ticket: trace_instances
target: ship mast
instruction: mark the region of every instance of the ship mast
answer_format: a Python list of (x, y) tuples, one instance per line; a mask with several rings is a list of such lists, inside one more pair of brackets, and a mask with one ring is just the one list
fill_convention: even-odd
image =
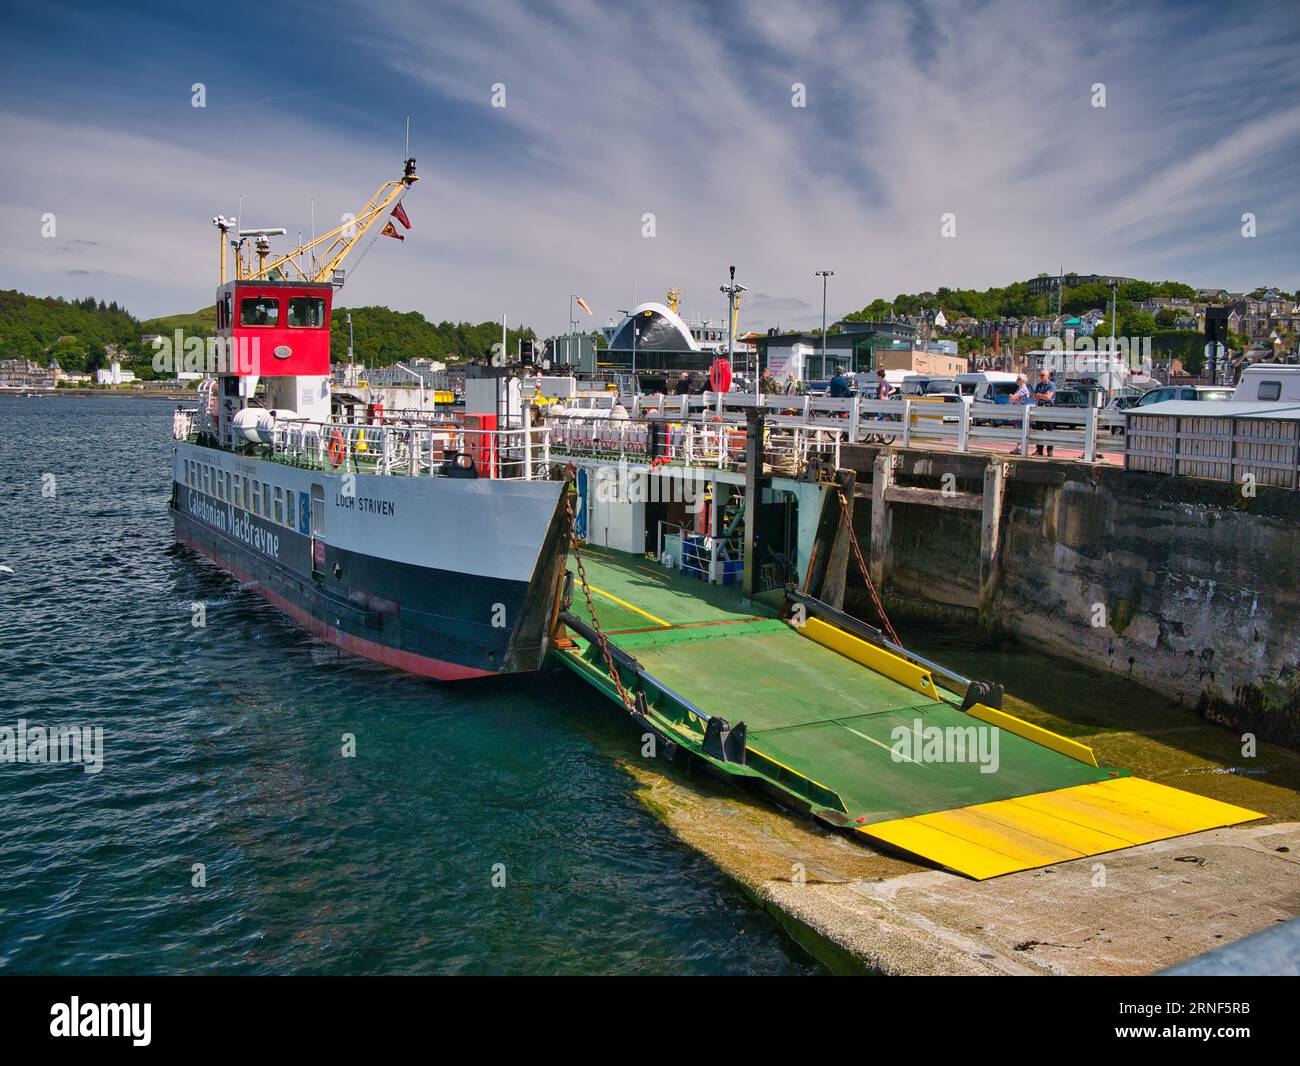
[[(385, 182), (356, 215), (336, 228), (283, 255), (267, 261), (268, 245), (259, 240), (259, 259), (257, 267), (244, 272), (243, 261), (238, 248), (236, 252), (236, 269), (239, 280), (300, 280), (306, 282), (330, 282), (347, 256), (406, 193), (418, 178), (415, 172), (415, 158), (406, 158), (402, 178)], [(235, 220), (214, 219), (224, 239), (227, 227)], [(223, 284), (225, 280), (224, 247), (221, 258), (221, 274)]]

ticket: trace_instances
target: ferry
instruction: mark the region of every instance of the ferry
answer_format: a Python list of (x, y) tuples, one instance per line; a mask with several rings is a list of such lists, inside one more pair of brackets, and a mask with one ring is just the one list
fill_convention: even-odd
[[(316, 636), (352, 653), (414, 673), (447, 681), (538, 669), (544, 663), (569, 541), (563, 479), (551, 479), (542, 432), (523, 425), (517, 394), (506, 376), (478, 378), (454, 418), (403, 417), (371, 404), (361, 419), (335, 418), (330, 392), (330, 323), (334, 293), (343, 281), (342, 263), (350, 250), (406, 217), (400, 203), (418, 178), (411, 158), (400, 178), (384, 184), (354, 220), (285, 255), (270, 259), (270, 237), (284, 231), (236, 229), (237, 221), (218, 216), (221, 282), (216, 293), (217, 338), (196, 409), (175, 411), (171, 512), (176, 540), (234, 576)], [(235, 278), (227, 280), (227, 244), (234, 250)]]
[[(196, 410), (176, 410), (172, 508), (176, 538), (251, 587), (309, 631), (341, 648), (398, 668), (447, 681), (535, 670), (552, 661), (609, 698), (668, 759), (681, 755), (861, 840), (979, 880), (1259, 818), (1260, 813), (1190, 794), (1101, 763), (1089, 746), (1007, 713), (998, 683), (965, 678), (910, 651), (898, 638), (875, 590), (852, 520), (853, 474), (841, 468), (841, 448), (858, 436), (855, 422), (819, 417), (810, 400), (719, 392), (631, 395), (631, 409), (576, 405), (580, 383), (494, 367), (466, 380), (464, 409), (448, 415), (386, 411), (371, 402), (361, 418), (335, 416), (329, 387), (329, 323), (340, 264), (350, 248), (389, 218), (416, 178), (412, 159), (400, 179), (384, 184), (352, 224), (269, 262), (269, 231), (239, 229), (219, 215), (222, 277), (215, 310), (223, 364), (202, 383)], [(879, 629), (842, 610), (852, 558), (879, 614)], [(235, 247), (236, 278), (225, 280), (226, 242)]]

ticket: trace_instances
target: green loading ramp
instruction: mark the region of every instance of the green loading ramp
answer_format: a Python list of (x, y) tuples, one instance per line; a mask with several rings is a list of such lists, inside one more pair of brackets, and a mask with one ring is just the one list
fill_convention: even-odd
[[(595, 617), (611, 648), (623, 685), (637, 699), (637, 715), (669, 744), (684, 747), (730, 777), (754, 779), (822, 819), (979, 879), (1259, 817), (1257, 813), (1128, 777), (1126, 772), (1097, 766), (1090, 749), (977, 703), (964, 710), (938, 690), (933, 672), (818, 617), (798, 626), (761, 612), (732, 586), (719, 588), (665, 569), (646, 559), (582, 552)], [(589, 624), (593, 621), (576, 575), (568, 633), (556, 653), (564, 664), (617, 701), (616, 691)]]

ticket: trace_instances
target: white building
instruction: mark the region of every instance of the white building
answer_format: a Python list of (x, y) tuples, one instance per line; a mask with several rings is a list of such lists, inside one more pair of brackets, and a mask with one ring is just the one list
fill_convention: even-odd
[(108, 369), (100, 369), (96, 371), (96, 382), (100, 385), (117, 385), (131, 383), (137, 379), (135, 373), (128, 369), (124, 370), (118, 360), (113, 360)]

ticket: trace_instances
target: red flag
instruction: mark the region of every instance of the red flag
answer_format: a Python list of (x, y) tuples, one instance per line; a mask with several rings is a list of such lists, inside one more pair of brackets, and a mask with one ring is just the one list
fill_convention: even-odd
[(576, 301), (578, 305), (584, 309), (589, 316), (593, 316), (593, 313), (584, 299), (579, 296)]
[(403, 235), (397, 232), (396, 227), (390, 222), (383, 227), (382, 235), (400, 240), (404, 240), (405, 239)]
[(402, 204), (397, 203), (390, 214), (397, 219), (403, 226), (407, 230), (411, 229), (411, 223), (406, 213)]

